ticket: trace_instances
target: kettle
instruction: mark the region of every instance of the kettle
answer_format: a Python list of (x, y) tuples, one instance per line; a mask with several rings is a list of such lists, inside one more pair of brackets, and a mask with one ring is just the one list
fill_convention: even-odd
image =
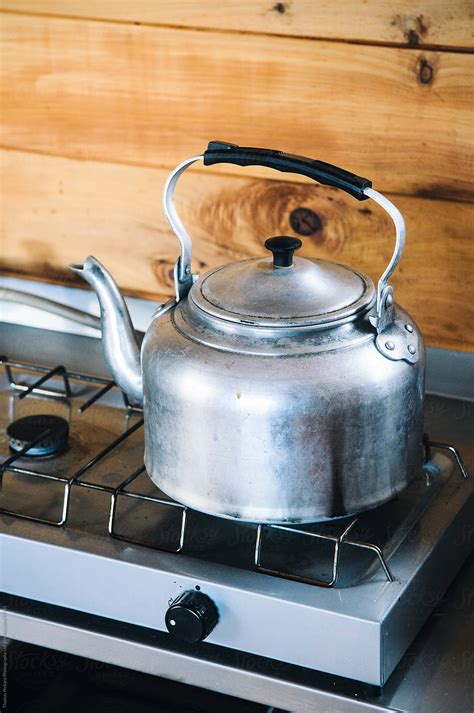
[[(139, 351), (126, 305), (111, 275), (93, 256), (72, 268), (95, 288), (101, 307), (102, 337), (106, 361), (111, 373), (132, 404), (143, 404), (145, 427), (145, 464), (150, 477), (166, 495), (189, 507), (215, 516), (258, 523), (307, 523), (354, 515), (390, 500), (421, 471), (423, 460), (423, 413), (425, 354), (423, 341), (415, 322), (394, 300), (393, 288), (387, 283), (402, 254), (405, 240), (405, 223), (398, 209), (365, 179), (324, 162), (272, 150), (243, 147), (214, 140), (203, 154), (184, 161), (168, 176), (163, 195), (164, 213), (182, 248), (174, 269), (175, 296), (156, 312)], [(230, 163), (242, 166), (258, 165), (300, 174), (345, 191), (360, 201), (372, 198), (392, 217), (396, 232), (395, 251), (376, 288), (367, 274), (331, 261), (294, 255), (302, 241), (290, 236), (272, 236), (264, 243), (270, 255), (219, 266), (200, 276), (191, 273), (192, 242), (177, 213), (173, 200), (177, 180), (188, 167), (201, 160), (207, 165)]]

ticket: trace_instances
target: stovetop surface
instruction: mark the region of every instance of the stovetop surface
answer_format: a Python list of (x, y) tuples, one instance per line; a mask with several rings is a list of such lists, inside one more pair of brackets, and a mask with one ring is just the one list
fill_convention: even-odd
[[(82, 415), (78, 413), (75, 404), (31, 397), (13, 403), (2, 382), (0, 390), (0, 430), (2, 434), (7, 421), (34, 412), (42, 411), (46, 401), (50, 412), (71, 419), (71, 448), (59, 458), (41, 460), (41, 471), (70, 480), (103, 446), (104, 442), (117, 438), (127, 429), (136, 429), (127, 440), (84, 474), (86, 481), (101, 488), (73, 486), (67, 524), (68, 546), (76, 540), (81, 543), (86, 534), (98, 542), (107, 540), (107, 522), (110, 512), (110, 492), (142, 466), (143, 450), (140, 414), (117, 408), (119, 396), (112, 391)], [(472, 624), (472, 578), (466, 583), (456, 597), (460, 599), (465, 629), (452, 612), (453, 632), (444, 618), (442, 640), (444, 648), (440, 649), (440, 637), (430, 635), (414, 643), (413, 652), (404, 658), (384, 690), (384, 701), (405, 711), (404, 703), (417, 700), (408, 684), (415, 680), (420, 694), (426, 697), (427, 710), (439, 710), (435, 691), (445, 684), (452, 697), (466, 704), (471, 698), (465, 683), (473, 677), (464, 635)], [(390, 565), (390, 551), (397, 551), (397, 538), (420, 508), (429, 510), (431, 500), (450, 499), (449, 488), (458, 485), (457, 472), (450, 476), (453, 464), (443, 455), (436, 456), (437, 472), (433, 469), (428, 480), (422, 476), (395, 501), (363, 518), (360, 532), (352, 531), (350, 537), (371, 537), (386, 553)], [(182, 572), (187, 571), (186, 559), (227, 565), (228, 570), (252, 572), (255, 526), (223, 521), (190, 512), (187, 531), (186, 552), (182, 554)], [(35, 336), (35, 329), (7, 327), (8, 343), (2, 340), (5, 334), (0, 325), (0, 350), (12, 359), (55, 365), (56, 354), (71, 369), (107, 377), (101, 358), (100, 345), (97, 341), (57, 334), (52, 335), (47, 350), (42, 342), (29, 341), (28, 336)], [(179, 508), (157, 506), (156, 502), (138, 501), (125, 497), (117, 499), (116, 533), (128, 538), (143, 539), (147, 544), (174, 547), (180, 515)], [(427, 395), (425, 411), (426, 429), (431, 439), (451, 443), (459, 447), (466, 465), (471, 471), (474, 464), (473, 402)], [(30, 476), (15, 473), (13, 477), (18, 485), (23, 478), (23, 486), (15, 490), (12, 478), (3, 492), (1, 506), (21, 507), (39, 517), (58, 518), (64, 484), (35, 481), (33, 490)], [(378, 591), (384, 595), (384, 574), (371, 557), (358, 559), (355, 568), (353, 557), (341, 571), (339, 590), (368, 592), (363, 583), (381, 581)], [(287, 564), (299, 572), (310, 572), (315, 560), (306, 543), (296, 554), (293, 538), (288, 545)], [(157, 490), (145, 473), (141, 472), (131, 484), (130, 491), (166, 501), (166, 496)], [(285, 551), (285, 533), (269, 532), (265, 552), (271, 565), (273, 555), (279, 555), (278, 566)], [(327, 576), (330, 557), (324, 560), (324, 548), (319, 541), (317, 553), (319, 568), (312, 576)], [(427, 686), (436, 668), (429, 656), (445, 661), (450, 654), (452, 663), (443, 664), (443, 676), (438, 676), (436, 686)], [(76, 397), (83, 402), (96, 387), (82, 383)], [(10, 455), (3, 435), (0, 439), (0, 462)], [(413, 553), (417, 553), (417, 537), (421, 532), (412, 530)], [(291, 594), (297, 590), (270, 587), (269, 591)], [(24, 534), (29, 537), (36, 530), (25, 521)], [(26, 469), (39, 467), (40, 461), (27, 460)], [(324, 526), (329, 530), (340, 528), (341, 522)], [(464, 641), (462, 652), (456, 649), (456, 635), (459, 642)], [(127, 548), (131, 554), (147, 548)], [(85, 415), (93, 427), (83, 426)], [(301, 595), (301, 601), (310, 602), (310, 596)], [(253, 574), (270, 582), (274, 578)], [(13, 535), (23, 528), (11, 527)], [(45, 532), (59, 529), (43, 526)], [(319, 605), (328, 600), (321, 595)], [(262, 587), (256, 586), (256, 591), (267, 591)], [(433, 638), (437, 650), (431, 649)], [(456, 693), (451, 685), (456, 680)]]
[[(80, 409), (97, 395), (104, 385), (70, 378), (71, 398), (62, 398), (64, 387), (62, 376), (54, 376), (38, 387), (59, 396), (39, 395), (34, 391), (23, 398), (21, 392), (11, 388), (5, 371), (0, 377), (0, 464), (12, 457), (6, 433), (8, 423), (27, 416), (45, 414), (60, 416), (70, 423), (69, 447), (60, 455), (43, 457), (18, 456), (4, 475), (0, 503), (1, 510), (54, 524), (67, 517), (67, 529), (107, 538), (112, 494), (116, 491), (113, 534), (132, 543), (167, 551), (182, 549), (186, 556), (254, 572), (256, 539), (260, 538), (261, 553), (260, 562), (265, 569), (323, 583), (331, 581), (335, 540), (351, 525), (349, 542), (369, 543), (380, 550), (386, 561), (409, 534), (412, 526), (449, 480), (453, 469), (452, 461), (438, 454), (405, 491), (390, 502), (357, 518), (342, 518), (331, 522), (299, 527), (265, 527), (259, 533), (257, 525), (226, 520), (186, 509), (170, 500), (149, 478), (143, 466), (143, 413), (127, 408), (120, 391), (113, 387), (87, 409)], [(374, 576), (385, 577), (374, 548), (346, 546), (341, 549), (336, 588), (356, 586)], [(11, 373), (16, 382), (25, 389), (44, 374), (13, 366)], [(427, 397), (427, 417), (439, 416), (450, 404), (436, 397)], [(73, 483), (67, 505), (67, 515), (64, 514), (65, 491)], [(111, 451), (101, 458), (103, 448)]]
[[(5, 463), (12, 455), (7, 442), (6, 427), (14, 420), (33, 414), (53, 414), (65, 418), (70, 424), (69, 445), (65, 452), (57, 456), (41, 458), (19, 457), (3, 476), (4, 486), (0, 492), (0, 509), (54, 524), (67, 520), (67, 530), (107, 539), (111, 513), (111, 495), (115, 492), (113, 535), (129, 542), (164, 551), (180, 551), (188, 557), (254, 572), (256, 539), (260, 538), (262, 568), (321, 583), (330, 582), (334, 560), (334, 542), (355, 519), (349, 518), (299, 527), (265, 527), (257, 533), (257, 525), (212, 517), (184, 508), (171, 500), (150, 480), (143, 465), (143, 413), (126, 407), (122, 394), (116, 387), (109, 389), (85, 410), (81, 410), (110, 380), (103, 362), (99, 340), (5, 325), (8, 341), (1, 340), (2, 328), (0, 324), (0, 342), (9, 359), (53, 368), (60, 362), (71, 372), (94, 375), (100, 383), (70, 378), (71, 398), (60, 398), (65, 386), (61, 375), (56, 375), (41, 385), (41, 389), (58, 393), (59, 398), (31, 393), (24, 398), (8, 384), (10, 374), (24, 388), (45, 374), (20, 368), (0, 372), (0, 463)], [(348, 546), (341, 548), (336, 587), (343, 588), (355, 586), (374, 577), (383, 580), (387, 577), (374, 549), (378, 547), (386, 562), (409, 535), (413, 525), (431, 502), (452, 486), (453, 461), (438, 452), (430, 455), (433, 462), (394, 500), (374, 510), (362, 514), (351, 527), (349, 541), (372, 544), (373, 550)], [(463, 444), (463, 459), (472, 459), (472, 403), (427, 395), (425, 406), (425, 427), (431, 439)], [(65, 492), (72, 482), (66, 513), (64, 513)], [(111, 450), (102, 457), (103, 449)], [(35, 472), (47, 477), (34, 477)]]

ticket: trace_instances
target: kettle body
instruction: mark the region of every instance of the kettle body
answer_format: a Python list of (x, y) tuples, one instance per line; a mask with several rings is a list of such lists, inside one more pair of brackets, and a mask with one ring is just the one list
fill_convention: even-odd
[[(190, 301), (184, 301), (154, 322), (146, 335), (142, 353), (144, 380), (145, 434), (145, 462), (149, 476), (169, 496), (200, 511), (229, 518), (262, 523), (298, 523), (319, 521), (357, 513), (387, 501), (405, 488), (422, 467), (424, 356), (422, 352), (416, 364), (386, 359), (376, 348), (368, 319), (331, 329), (331, 345), (326, 332), (306, 333), (279, 345), (271, 336), (257, 347), (248, 336), (237, 339), (190, 319)], [(406, 313), (397, 307), (397, 318), (417, 329)]]

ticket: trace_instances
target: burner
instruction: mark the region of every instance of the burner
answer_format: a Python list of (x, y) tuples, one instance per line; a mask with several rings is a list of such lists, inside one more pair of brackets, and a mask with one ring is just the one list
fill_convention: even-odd
[(38, 414), (24, 417), (14, 421), (7, 428), (7, 433), (10, 449), (15, 452), (19, 452), (30, 444), (33, 446), (23, 455), (30, 457), (41, 457), (59, 454), (66, 449), (69, 433), (69, 424), (65, 419), (54, 415)]

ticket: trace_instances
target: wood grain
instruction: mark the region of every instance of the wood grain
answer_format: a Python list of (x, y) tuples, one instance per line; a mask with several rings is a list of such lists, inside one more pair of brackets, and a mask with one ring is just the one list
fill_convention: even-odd
[[(198, 31), (8, 14), (3, 15), (2, 88), (3, 123), (2, 144), (7, 147), (83, 159), (169, 167), (203, 149), (210, 138), (221, 138), (245, 145), (276, 147), (295, 153), (317, 157), (369, 177), (380, 190), (460, 200), (473, 199), (473, 149), (472, 112), (474, 89), (474, 55), (366, 46), (288, 38)], [(225, 168), (242, 176), (240, 168)], [(254, 175), (273, 175), (260, 169)]]
[[(168, 171), (41, 156), (22, 152), (2, 151), (4, 197), (0, 266), (4, 272), (40, 276), (46, 279), (74, 281), (74, 276), (65, 267), (93, 253), (104, 262), (127, 292), (155, 298), (173, 294), (171, 271), (178, 254), (178, 245), (161, 212), (160, 193)], [(328, 258), (358, 267), (377, 279), (392, 253), (393, 230), (389, 219), (372, 201), (361, 204), (337, 190), (300, 183), (223, 177), (190, 171), (178, 188), (177, 205), (194, 240), (194, 269), (201, 272), (221, 263), (264, 254), (263, 240), (271, 234), (293, 234), (288, 217), (296, 208), (307, 207), (318, 215), (320, 227), (304, 240), (303, 254)], [(429, 344), (460, 349), (474, 348), (474, 322), (472, 286), (472, 244), (470, 236), (474, 222), (474, 205), (407, 197), (393, 198), (406, 217), (408, 229), (407, 248), (392, 281), (397, 299), (417, 320)]]
[(4, 0), (1, 6), (8, 10), (57, 15), (208, 29), (215, 29), (368, 42), (406, 44), (410, 46), (437, 45), (448, 47), (473, 47), (472, 3), (468, 0), (367, 0), (363, 2), (351, 0), (287, 0), (280, 2), (269, 0), (225, 0), (224, 4), (213, 0), (160, 0), (156, 2), (149, 0), (69, 0)]

